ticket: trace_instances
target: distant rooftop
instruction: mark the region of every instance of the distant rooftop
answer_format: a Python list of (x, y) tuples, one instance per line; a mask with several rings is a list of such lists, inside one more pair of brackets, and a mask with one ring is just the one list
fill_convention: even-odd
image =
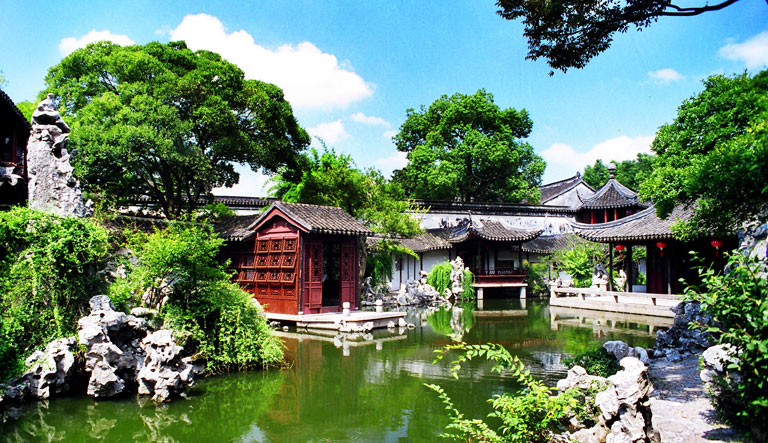
[(584, 181), (581, 175), (577, 172), (574, 176), (566, 179), (543, 185), (539, 187), (541, 198), (541, 203), (543, 204), (571, 190), (580, 184), (583, 184), (590, 189), (594, 191), (594, 189)]

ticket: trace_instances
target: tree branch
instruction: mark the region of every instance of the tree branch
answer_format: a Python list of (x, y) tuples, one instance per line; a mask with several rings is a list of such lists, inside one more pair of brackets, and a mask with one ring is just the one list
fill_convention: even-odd
[(658, 15), (663, 16), (693, 16), (712, 11), (720, 10), (737, 2), (739, 0), (726, 0), (726, 1), (713, 6), (693, 7), (683, 8), (670, 3), (667, 7), (675, 9), (675, 11), (663, 11)]

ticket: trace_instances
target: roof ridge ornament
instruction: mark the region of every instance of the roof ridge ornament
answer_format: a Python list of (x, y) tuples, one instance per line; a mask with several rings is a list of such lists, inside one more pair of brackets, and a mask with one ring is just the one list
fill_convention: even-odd
[(616, 164), (611, 162), (611, 163), (608, 164), (607, 167), (609, 174), (609, 179), (614, 180), (615, 178)]

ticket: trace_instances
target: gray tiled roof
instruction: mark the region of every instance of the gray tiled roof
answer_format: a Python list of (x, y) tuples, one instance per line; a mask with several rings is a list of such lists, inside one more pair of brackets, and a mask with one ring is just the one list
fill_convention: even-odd
[(582, 208), (591, 209), (600, 209), (619, 208), (635, 206), (645, 206), (639, 202), (637, 194), (633, 191), (620, 183), (611, 177), (605, 185), (596, 191), (594, 195), (584, 200)]
[(372, 233), (367, 227), (341, 208), (330, 206), (325, 206), (297, 203), (288, 203), (279, 201), (272, 204), (272, 206), (254, 221), (249, 228), (250, 230), (254, 227), (264, 218), (275, 209), (279, 209), (287, 215), (293, 221), (308, 231), (314, 233), (344, 235), (371, 235)]
[(214, 231), (218, 233), (223, 239), (234, 241), (241, 241), (253, 235), (255, 233), (248, 228), (254, 221), (255, 215), (236, 215), (234, 216), (226, 217), (214, 225)]
[(543, 254), (546, 254), (560, 250), (570, 249), (581, 243), (585, 243), (585, 240), (573, 234), (565, 234), (540, 236), (521, 245), (524, 252)]
[[(451, 248), (451, 244), (443, 238), (431, 232), (427, 232), (416, 237), (410, 238), (387, 238), (391, 241), (396, 241), (399, 245), (407, 248), (417, 253), (439, 250), (449, 249)], [(366, 241), (367, 246), (371, 247), (381, 241), (384, 237), (375, 236), (377, 237), (368, 237)]]
[(592, 189), (583, 179), (578, 172), (575, 176), (559, 181), (543, 185), (539, 187), (542, 204), (572, 189), (582, 183), (589, 188)]
[(451, 243), (461, 243), (473, 237), (491, 241), (518, 242), (525, 242), (537, 237), (543, 232), (543, 229), (535, 230), (526, 230), (506, 227), (503, 223), (491, 220), (486, 220), (470, 219), (469, 222), (457, 228), (450, 230), (447, 237), (443, 234), (436, 232), (436, 234), (444, 238)]
[(667, 219), (661, 219), (657, 216), (655, 207), (651, 206), (645, 210), (624, 218), (606, 223), (594, 224), (586, 224), (571, 222), (576, 234), (587, 240), (603, 243), (621, 241), (636, 241), (674, 238), (670, 227), (678, 220), (687, 221), (693, 214), (693, 209), (680, 206), (675, 207)]

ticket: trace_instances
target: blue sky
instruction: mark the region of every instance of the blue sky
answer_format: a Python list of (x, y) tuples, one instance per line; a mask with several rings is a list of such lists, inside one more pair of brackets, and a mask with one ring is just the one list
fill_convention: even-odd
[[(663, 18), (646, 30), (617, 35), (610, 49), (593, 60), (586, 68), (548, 76), (550, 70), (544, 61), (526, 61), (527, 46), (520, 23), (498, 18), (493, 0), (451, 1), (248, 1), (244, 2), (198, 1), (157, 2), (141, 1), (15, 2), (4, 7), (0, 20), (0, 67), (8, 82), (4, 89), (16, 102), (32, 98), (43, 88), (46, 71), (74, 48), (105, 37), (122, 44), (185, 39), (191, 48), (215, 50), (241, 67), (248, 77), (273, 82), (284, 89), (302, 126), (341, 152), (353, 155), (359, 167), (375, 167), (386, 173), (404, 165), (404, 157), (396, 151), (390, 139), (404, 121), (406, 109), (427, 105), (444, 94), (472, 93), (481, 87), (494, 94), (498, 106), (528, 109), (535, 126), (528, 140), (548, 163), (545, 183), (570, 176), (597, 158), (624, 160), (646, 151), (658, 127), (675, 118), (677, 105), (702, 89), (701, 80), (710, 74), (756, 72), (768, 66), (768, 6), (764, 0), (742, 0), (721, 11), (690, 18)], [(247, 171), (236, 188), (217, 192), (221, 194), (263, 195), (263, 177)]]

